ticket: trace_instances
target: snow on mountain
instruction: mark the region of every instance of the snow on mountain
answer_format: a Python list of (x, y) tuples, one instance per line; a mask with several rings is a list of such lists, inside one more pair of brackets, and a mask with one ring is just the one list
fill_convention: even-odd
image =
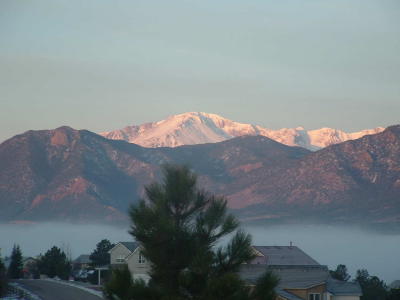
[(308, 136), (310, 141), (310, 145), (319, 148), (323, 148), (328, 146), (332, 144), (337, 144), (349, 140), (353, 140), (358, 139), (366, 135), (375, 134), (381, 132), (386, 128), (378, 127), (374, 129), (368, 129), (357, 132), (349, 133), (344, 132), (340, 130), (328, 128), (323, 128), (315, 130), (308, 131)]
[(349, 133), (340, 130), (329, 128), (324, 128), (308, 131), (301, 127), (293, 128), (284, 128), (276, 130), (269, 129), (256, 125), (236, 122), (222, 117), (218, 115), (200, 112), (189, 112), (171, 116), (164, 120), (140, 125), (128, 126), (122, 129), (114, 131), (99, 133), (105, 137), (111, 139), (123, 140), (146, 147), (174, 147), (185, 145), (220, 142), (235, 137), (247, 135), (261, 135), (290, 146), (298, 146), (313, 150), (317, 150), (333, 144), (360, 138), (365, 135), (379, 133), (385, 129), (381, 127), (365, 130), (359, 132)]

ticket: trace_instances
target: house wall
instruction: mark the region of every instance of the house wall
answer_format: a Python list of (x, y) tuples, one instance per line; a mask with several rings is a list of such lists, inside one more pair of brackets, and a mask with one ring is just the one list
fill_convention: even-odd
[(28, 268), (37, 264), (37, 261), (34, 259), (29, 258), (29, 259), (24, 260), (23, 263), (23, 268)]
[[(320, 293), (321, 295), (321, 300), (323, 297), (323, 295), (326, 291), (326, 285), (324, 284), (323, 284), (307, 289), (284, 289), (287, 291), (305, 300), (308, 300), (308, 295), (311, 293)], [(344, 300), (348, 300), (346, 299), (341, 299)]]
[[(127, 261), (128, 267), (130, 271), (134, 278), (140, 277), (146, 280), (145, 277), (148, 277), (148, 273), (150, 272), (150, 265), (147, 260), (145, 263), (139, 263), (139, 259), (140, 249), (136, 249), (128, 258)], [(142, 276), (145, 275), (147, 276)]]
[(332, 295), (331, 298), (331, 300), (360, 300), (360, 297), (358, 296), (338, 296)]
[(129, 249), (128, 249), (124, 246), (121, 244), (117, 244), (110, 252), (110, 261), (111, 265), (120, 264), (124, 264), (122, 263), (117, 261), (117, 259), (121, 256), (125, 258), (126, 257), (131, 253)]

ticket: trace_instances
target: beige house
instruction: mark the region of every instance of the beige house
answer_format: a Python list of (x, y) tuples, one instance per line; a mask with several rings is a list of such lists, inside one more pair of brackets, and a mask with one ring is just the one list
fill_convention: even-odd
[(110, 262), (111, 268), (117, 268), (121, 266), (126, 264), (132, 275), (135, 280), (141, 278), (148, 282), (149, 278), (150, 265), (149, 264), (141, 253), (139, 244), (135, 242), (118, 242), (113, 248), (109, 250), (110, 256)]
[(74, 260), (72, 262), (73, 270), (88, 269), (90, 266), (92, 262), (89, 254), (82, 254)]
[(331, 278), (327, 266), (320, 264), (296, 246), (252, 246), (257, 256), (254, 260), (249, 263), (242, 266), (240, 273), (241, 277), (248, 282), (249, 285), (254, 285), (259, 277), (268, 270), (275, 274), (280, 280), (276, 292), (278, 296), (278, 300), (359, 300), (362, 294), (361, 289), (358, 283), (341, 281)]
[[(278, 296), (276, 300), (360, 300), (361, 293), (361, 289), (358, 283), (339, 281), (331, 278), (327, 266), (320, 264), (296, 246), (252, 246), (256, 254), (256, 258), (247, 264), (243, 264), (240, 271), (240, 275), (250, 286), (255, 284), (258, 278), (267, 270), (271, 271), (281, 279), (276, 290)], [(141, 253), (139, 244), (135, 242), (119, 242), (109, 251), (111, 267), (118, 267), (126, 263), (134, 279), (135, 278), (141, 278), (148, 282), (149, 278), (150, 264), (146, 260)]]

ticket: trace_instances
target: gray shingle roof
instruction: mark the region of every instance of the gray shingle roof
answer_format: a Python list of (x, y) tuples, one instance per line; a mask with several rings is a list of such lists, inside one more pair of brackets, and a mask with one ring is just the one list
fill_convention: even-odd
[(140, 245), (136, 242), (119, 242), (122, 244), (132, 252)]
[(258, 278), (267, 270), (267, 266), (266, 265), (258, 264), (243, 264), (240, 268), (239, 273), (240, 277), (244, 280), (250, 284), (255, 284)]
[(285, 289), (306, 288), (321, 284), (326, 282), (329, 275), (328, 268), (325, 266), (318, 265), (320, 266), (290, 266), (268, 267), (274, 274), (280, 278), (280, 282), (278, 286)]
[(266, 259), (265, 263), (269, 265), (318, 265), (320, 264), (296, 246), (253, 246), (256, 250), (263, 254)]
[(274, 273), (280, 280), (278, 285), (278, 289), (285, 289), (306, 288), (327, 282), (328, 276), (328, 267), (319, 265), (317, 266), (270, 266), (259, 264), (246, 264), (241, 267), (239, 275), (250, 284), (255, 284), (257, 280), (264, 272), (268, 270)]
[(267, 270), (272, 272), (281, 280), (276, 288), (276, 292), (288, 300), (299, 300), (296, 296), (286, 291), (288, 289), (304, 289), (326, 283), (327, 289), (329, 292), (335, 295), (348, 296), (361, 296), (362, 294), (361, 289), (358, 283), (350, 282), (344, 282), (333, 279), (330, 276), (327, 266), (319, 265), (297, 266), (270, 266), (263, 264), (245, 264), (241, 266), (239, 274), (244, 280), (250, 284), (255, 284), (258, 278)]
[(82, 255), (81, 255), (74, 260), (73, 263), (80, 264), (88, 264), (92, 262), (90, 258), (90, 255), (84, 254)]
[(360, 285), (356, 282), (352, 282), (340, 281), (329, 277), (327, 283), (327, 290), (331, 293), (335, 295), (359, 296), (363, 295), (362, 294), (362, 291)]

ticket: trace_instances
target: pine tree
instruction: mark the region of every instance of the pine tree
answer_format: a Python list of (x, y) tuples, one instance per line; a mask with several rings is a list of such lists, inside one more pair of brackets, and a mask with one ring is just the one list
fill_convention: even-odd
[(341, 264), (340, 263), (334, 271), (330, 270), (330, 274), (332, 278), (342, 281), (347, 281), (349, 280), (351, 276), (348, 273), (347, 268), (345, 265)]
[(91, 259), (93, 265), (96, 266), (102, 266), (106, 265), (110, 263), (110, 254), (107, 252), (116, 245), (112, 244), (108, 239), (104, 239), (97, 243), (96, 248), (90, 255), (90, 261)]
[(371, 276), (366, 269), (362, 269), (356, 271), (356, 277), (355, 281), (357, 281), (360, 285), (362, 290), (362, 294), (361, 300), (386, 300), (388, 296), (388, 293), (386, 284), (376, 276)]
[(68, 279), (69, 275), (70, 275), (71, 267), (70, 263), (67, 258), (66, 254), (59, 248), (54, 246), (44, 254), (39, 261), (38, 266), (41, 273), (46, 275), (52, 278), (56, 276), (62, 279)]
[(2, 259), (1, 254), (0, 256), (0, 297), (5, 296), (5, 295), (7, 291), (7, 284), (6, 271), (5, 266)]
[(274, 300), (278, 297), (277, 296), (275, 292), (275, 288), (278, 284), (279, 282), (279, 278), (277, 278), (274, 274), (270, 272), (266, 272), (265, 274), (258, 279), (255, 287), (253, 291), (252, 296), (253, 299), (262, 300)]
[[(201, 300), (222, 299), (257, 299), (238, 274), (240, 266), (254, 258), (254, 254), (251, 245), (251, 236), (238, 229), (239, 223), (233, 216), (227, 212), (227, 203), (225, 197), (219, 197), (198, 189), (196, 176), (186, 167), (168, 165), (163, 168), (164, 178), (163, 183), (153, 183), (145, 188), (147, 199), (141, 200), (138, 205), (130, 208), (130, 216), (132, 223), (130, 233), (141, 245), (143, 255), (151, 262), (150, 283), (146, 285), (140, 281), (133, 281), (125, 277), (124, 282), (132, 282), (128, 299), (197, 299)], [(112, 286), (117, 286), (123, 274), (116, 273), (120, 278), (115, 275), (105, 289), (105, 295), (110, 299), (117, 299), (113, 295)], [(230, 233), (232, 237), (225, 247), (218, 246), (218, 242)], [(276, 284), (271, 280), (268, 290), (271, 294)], [(265, 288), (269, 286), (263, 282)]]
[(18, 279), (23, 277), (23, 264), (22, 259), (23, 259), (21, 250), (19, 246), (20, 245), (14, 245), (13, 248), (11, 255), (11, 261), (8, 270), (7, 274), (8, 278), (13, 279)]

